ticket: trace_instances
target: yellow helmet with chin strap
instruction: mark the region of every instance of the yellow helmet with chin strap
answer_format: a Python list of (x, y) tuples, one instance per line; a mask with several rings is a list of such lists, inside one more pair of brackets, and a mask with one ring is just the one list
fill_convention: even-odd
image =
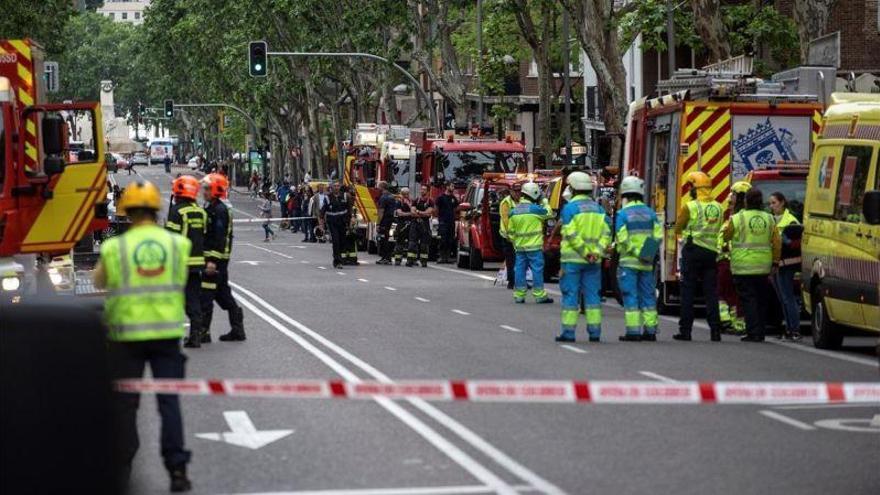
[(712, 182), (709, 176), (705, 173), (701, 171), (695, 171), (688, 174), (687, 181), (694, 188), (708, 188), (712, 186)]
[(130, 183), (123, 191), (117, 209), (118, 214), (125, 216), (130, 209), (146, 209), (158, 211), (161, 207), (161, 194), (157, 186), (150, 182), (139, 182)]

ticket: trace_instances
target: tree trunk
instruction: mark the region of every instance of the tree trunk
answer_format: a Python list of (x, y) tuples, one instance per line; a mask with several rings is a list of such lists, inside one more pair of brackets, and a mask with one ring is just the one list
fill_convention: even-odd
[(517, 0), (514, 14), (522, 36), (530, 47), (536, 62), (539, 87), (539, 133), (538, 140), (544, 163), (543, 167), (548, 167), (552, 162), (553, 149), (551, 136), (552, 116), (553, 75), (550, 60), (550, 45), (552, 41), (552, 34), (551, 25), (555, 16), (555, 10), (549, 0), (541, 0), (539, 5), (540, 13), (540, 26), (536, 26), (532, 18), (528, 0)]
[[(720, 0), (690, 0), (696, 31), (699, 35), (711, 54), (711, 61), (716, 62), (730, 58), (731, 51), (728, 32), (722, 20), (720, 5)], [(675, 47), (668, 47), (669, 50)]]
[(794, 0), (793, 15), (798, 31), (801, 63), (806, 64), (808, 59), (809, 43), (812, 40), (824, 34), (831, 11), (837, 0)]
[[(466, 89), (463, 75), (458, 62), (458, 56), (451, 38), (457, 27), (450, 18), (450, 10), (453, 0), (408, 0), (414, 21), (415, 33), (413, 37), (412, 59), (417, 63), (420, 69), (433, 83), (446, 100), (458, 108), (463, 107)], [(439, 72), (434, 69), (434, 47), (439, 47), (441, 64)]]

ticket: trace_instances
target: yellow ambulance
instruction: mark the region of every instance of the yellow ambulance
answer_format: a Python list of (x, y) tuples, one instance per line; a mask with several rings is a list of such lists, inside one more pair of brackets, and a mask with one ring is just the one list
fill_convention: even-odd
[(806, 192), (802, 246), (802, 286), (804, 303), (811, 316), (812, 337), (815, 346), (821, 348), (838, 348), (845, 335), (868, 332), (880, 335), (880, 94), (835, 93), (823, 121), (813, 154)]

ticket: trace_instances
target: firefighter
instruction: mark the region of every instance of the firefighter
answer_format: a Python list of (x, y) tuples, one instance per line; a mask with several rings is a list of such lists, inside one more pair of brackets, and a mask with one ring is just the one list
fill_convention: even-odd
[(519, 183), (514, 183), (510, 189), (508, 194), (501, 200), (499, 208), (500, 222), (499, 232), (502, 238), (502, 246), (505, 260), (507, 283), (507, 289), (514, 289), (515, 271), (515, 251), (512, 243), (507, 233), (510, 213), (516, 206), (520, 198), (522, 185)]
[(188, 338), (184, 342), (184, 347), (191, 348), (196, 348), (200, 347), (202, 332), (201, 289), (203, 271), (205, 266), (204, 247), (204, 241), (207, 225), (207, 212), (196, 203), (200, 187), (198, 180), (194, 177), (189, 175), (182, 175), (172, 182), (172, 192), (174, 196), (174, 205), (170, 208), (165, 224), (165, 228), (186, 237), (190, 240), (192, 247), (188, 261), (188, 276), (185, 290), (186, 308), (186, 314), (190, 321), (190, 330)]
[(322, 215), (330, 233), (332, 245), (332, 260), (334, 268), (341, 269), (343, 265), (343, 247), (349, 224), (351, 220), (351, 206), (344, 194), (340, 192), (339, 188), (335, 184), (331, 186), (331, 190), (327, 201), (322, 209)]
[(434, 202), (430, 195), (430, 188), (422, 185), (420, 197), (411, 207), (411, 213), (413, 218), (410, 223), (410, 231), (406, 266), (410, 267), (415, 266), (416, 262), (420, 262), (422, 267), (427, 267), (428, 263), (429, 248), (431, 240), (431, 226), (430, 221), (434, 211)]
[[(721, 323), (722, 330), (736, 334), (745, 333), (745, 323), (742, 312), (738, 306), (738, 300), (730, 268), (730, 242), (724, 239), (723, 231), (729, 221), (724, 224), (718, 240), (719, 253), (717, 266), (718, 270), (717, 283), (719, 299), (719, 319)], [(751, 188), (751, 184), (746, 181), (738, 181), (731, 186), (731, 211), (731, 215), (740, 211), (745, 206), (745, 195)]]
[(588, 174), (581, 172), (572, 172), (566, 179), (571, 198), (563, 208), (561, 214), (561, 276), (559, 285), (563, 295), (561, 317), (562, 332), (556, 338), (556, 342), (574, 342), (578, 318), (580, 297), (584, 297), (586, 323), (590, 342), (599, 342), (601, 337), (601, 283), (602, 259), (611, 241), (611, 234), (608, 220), (604, 208), (590, 196), (594, 188), (592, 179)]
[(545, 304), (552, 303), (553, 299), (548, 296), (544, 288), (544, 277), (543, 273), (544, 263), (543, 249), (544, 233), (544, 222), (553, 214), (540, 204), (541, 191), (538, 185), (532, 181), (522, 186), (521, 197), (520, 201), (510, 214), (508, 224), (507, 233), (516, 251), (514, 303), (524, 303), (527, 290), (527, 271), (530, 267), (532, 274), (532, 292), (537, 304)]
[[(187, 284), (188, 261), (191, 253), (191, 243), (187, 238), (161, 228), (156, 223), (161, 204), (160, 190), (150, 182), (135, 182), (126, 187), (118, 206), (119, 214), (128, 216), (132, 223), (128, 231), (120, 236), (109, 238), (101, 245), (100, 258), (93, 275), (96, 287), (109, 289), (104, 306), (104, 315), (108, 329), (110, 363), (114, 379), (141, 379), (145, 365), (149, 361), (152, 377), (166, 379), (183, 379), (185, 358), (180, 349), (180, 339), (184, 337), (185, 307), (184, 288)], [(164, 465), (170, 474), (170, 491), (175, 492), (189, 491), (192, 485), (185, 472), (192, 454), (185, 449), (183, 427), (178, 395), (160, 393), (156, 396), (162, 423), (160, 442)], [(138, 449), (137, 414), (140, 395), (131, 393), (119, 393), (114, 403), (116, 417), (118, 458), (122, 465), (120, 481), (123, 485), (127, 483), (133, 459)]]
[(381, 180), (377, 186), (381, 193), (380, 197), (377, 204), (378, 208), (379, 222), (377, 228), (377, 240), (379, 259), (376, 263), (382, 265), (390, 265), (392, 262), (391, 258), (393, 249), (390, 243), (390, 232), (394, 219), (394, 214), (397, 208), (397, 202), (393, 195), (389, 192), (387, 183)]
[(355, 208), (353, 195), (350, 191), (348, 186), (344, 185), (340, 187), (340, 193), (348, 206), (349, 212), (349, 221), (347, 225), (343, 239), (342, 250), (342, 265), (358, 265), (357, 254), (357, 221), (356, 217), (353, 213)]
[(411, 209), (412, 204), (409, 188), (404, 187), (400, 189), (400, 196), (396, 205), (395, 216), (396, 220), (395, 233), (395, 246), (393, 258), (395, 266), (400, 266), (408, 245), (408, 240), (412, 216)]
[(733, 216), (723, 232), (725, 240), (731, 241), (731, 270), (739, 299), (746, 319), (746, 335), (741, 340), (745, 342), (763, 342), (765, 334), (765, 305), (761, 301), (767, 292), (768, 276), (778, 272), (781, 249), (780, 237), (773, 216), (763, 210), (763, 196), (759, 189), (750, 189), (746, 195), (745, 208)]
[(681, 312), (679, 322), (679, 332), (672, 337), (680, 341), (691, 341), (694, 316), (694, 297), (698, 281), (702, 281), (702, 285), (711, 337), (712, 341), (721, 341), (721, 329), (718, 310), (717, 280), (718, 235), (720, 231), (723, 218), (721, 205), (711, 197), (712, 181), (708, 175), (700, 171), (689, 173), (687, 181), (690, 186), (689, 194), (691, 199), (680, 208), (675, 228), (676, 234), (682, 236), (683, 242), (681, 268), (682, 277), (681, 292)]
[(616, 237), (615, 248), (619, 255), (618, 272), (618, 284), (622, 294), (625, 317), (626, 334), (620, 337), (620, 341), (656, 341), (658, 318), (656, 307), (656, 282), (654, 270), (656, 256), (662, 239), (663, 231), (655, 211), (644, 204), (644, 180), (634, 176), (628, 176), (621, 181), (619, 193), (622, 199), (622, 207), (616, 214)]
[(203, 196), (206, 202), (205, 208), (208, 218), (205, 241), (205, 250), (206, 264), (202, 286), (202, 312), (203, 322), (201, 343), (211, 343), (210, 329), (213, 313), (213, 304), (216, 299), (220, 307), (228, 312), (230, 331), (218, 338), (222, 341), (245, 341), (246, 337), (243, 324), (243, 312), (233, 297), (229, 283), (228, 267), (233, 243), (233, 227), (230, 209), (224, 202), (228, 193), (228, 181), (224, 175), (213, 173), (204, 178)]

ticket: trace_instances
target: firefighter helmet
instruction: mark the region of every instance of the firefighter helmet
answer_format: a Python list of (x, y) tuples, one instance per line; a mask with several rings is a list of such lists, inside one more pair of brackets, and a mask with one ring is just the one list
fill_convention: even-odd
[(227, 199), (229, 184), (227, 178), (221, 174), (217, 173), (212, 173), (204, 177), (203, 181), (211, 199)]
[(735, 183), (731, 186), (731, 192), (738, 194), (743, 194), (749, 191), (753, 187), (749, 182), (744, 180), (740, 180)]
[(573, 172), (567, 176), (566, 181), (573, 191), (584, 192), (593, 190), (593, 180), (589, 175), (583, 172)]
[(172, 183), (172, 191), (174, 196), (186, 198), (193, 200), (196, 200), (199, 192), (199, 182), (195, 177), (188, 175), (182, 175), (176, 178)]
[(534, 201), (536, 201), (540, 198), (541, 194), (540, 188), (537, 183), (531, 182), (527, 182), (522, 187), (522, 194)]
[(687, 178), (687, 182), (694, 188), (707, 188), (711, 187), (711, 180), (709, 176), (705, 173), (701, 171), (694, 171), (689, 174)]
[(153, 183), (139, 181), (130, 184), (124, 189), (120, 200), (117, 209), (118, 214), (125, 216), (130, 209), (147, 209), (157, 211), (161, 208), (161, 195), (159, 190)]
[(627, 194), (636, 194), (644, 196), (644, 182), (641, 178), (634, 176), (627, 176), (621, 181), (620, 188), (620, 192), (621, 196)]

